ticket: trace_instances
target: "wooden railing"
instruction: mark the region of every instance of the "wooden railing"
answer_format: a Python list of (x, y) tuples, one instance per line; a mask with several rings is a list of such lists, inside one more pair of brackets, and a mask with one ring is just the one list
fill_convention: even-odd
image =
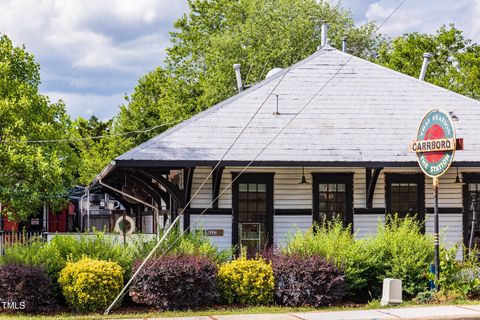
[(0, 254), (4, 255), (5, 248), (14, 244), (24, 244), (36, 240), (44, 238), (42, 231), (0, 231)]

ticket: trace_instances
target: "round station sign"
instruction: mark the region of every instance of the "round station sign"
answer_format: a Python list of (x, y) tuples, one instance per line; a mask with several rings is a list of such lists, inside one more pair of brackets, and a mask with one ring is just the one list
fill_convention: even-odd
[(410, 146), (411, 151), (416, 152), (419, 164), (423, 172), (430, 177), (436, 177), (440, 176), (447, 171), (453, 161), (456, 145), (455, 129), (451, 117), (446, 113), (438, 109), (434, 109), (427, 113), (423, 119), (419, 127), (416, 141), (412, 142)]

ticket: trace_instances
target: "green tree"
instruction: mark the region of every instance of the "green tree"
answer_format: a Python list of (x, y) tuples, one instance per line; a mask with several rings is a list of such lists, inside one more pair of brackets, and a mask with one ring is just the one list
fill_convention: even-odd
[(111, 132), (115, 134), (145, 129), (164, 124), (165, 126), (143, 133), (136, 133), (120, 139), (109, 139), (117, 142), (115, 152), (111, 150), (97, 150), (98, 154), (85, 161), (92, 165), (84, 167), (82, 175), (88, 171), (87, 177), (99, 172), (103, 166), (114, 157), (143, 142), (167, 129), (170, 123), (184, 119), (204, 110), (236, 93), (236, 81), (232, 66), (235, 63), (242, 63), (243, 83), (249, 85), (261, 81), (269, 70), (275, 67), (285, 68), (313, 53), (320, 43), (322, 22), (327, 21), (329, 25), (329, 43), (340, 48), (343, 35), (349, 38), (349, 52), (370, 59), (383, 41), (384, 37), (374, 34), (375, 26), (372, 22), (357, 28), (349, 11), (311, 0), (189, 0), (189, 13), (182, 16), (175, 24), (175, 31), (171, 33), (171, 46), (168, 50), (164, 65), (148, 73), (140, 79), (132, 95), (126, 97), (126, 103), (120, 107), (120, 112), (114, 119)]
[(110, 133), (112, 124), (112, 120), (104, 121), (99, 120), (96, 116), (92, 115), (88, 120), (80, 117), (73, 122), (71, 132), (72, 143), (79, 158), (77, 183), (84, 185), (88, 185), (93, 179), (108, 162), (126, 149), (132, 145), (127, 138), (119, 136), (112, 136)]
[[(356, 27), (349, 11), (311, 0), (189, 0), (189, 13), (182, 16), (175, 24), (175, 31), (171, 33), (171, 46), (168, 50), (164, 66), (156, 69), (141, 78), (134, 92), (122, 107), (114, 122), (113, 131), (122, 132), (145, 128), (190, 116), (200, 111), (204, 110), (236, 93), (236, 83), (232, 65), (239, 62), (242, 66), (243, 82), (248, 85), (261, 81), (269, 70), (275, 67), (285, 68), (313, 53), (320, 43), (321, 25), (326, 20), (329, 25), (329, 41), (333, 46), (340, 47), (342, 37), (347, 36), (349, 40), (349, 51), (369, 59), (383, 41), (383, 37), (374, 34), (375, 25), (370, 23), (360, 27)], [(138, 144), (159, 133), (162, 129), (136, 136), (133, 143)]]
[(68, 138), (70, 121), (66, 113), (64, 104), (60, 101), (55, 103), (50, 102), (48, 97), (39, 93), (38, 87), (40, 83), (39, 65), (35, 61), (33, 56), (26, 51), (24, 47), (15, 47), (6, 35), (0, 35), (0, 42), (0, 202), (3, 208), (2, 213), (7, 213), (17, 220), (23, 219), (36, 212), (44, 202), (54, 207), (58, 207), (64, 203), (68, 188), (73, 185), (77, 159), (69, 143), (44, 143), (26, 142), (30, 140), (40, 140), (63, 139)]
[(409, 33), (395, 38), (390, 42), (382, 44), (376, 62), (390, 68), (418, 78), (423, 59), (423, 53), (428, 52), (433, 55), (426, 74), (425, 80), (429, 82), (476, 99), (480, 99), (480, 47), (464, 37), (461, 30), (456, 29), (453, 24), (448, 27), (443, 26), (434, 34)]

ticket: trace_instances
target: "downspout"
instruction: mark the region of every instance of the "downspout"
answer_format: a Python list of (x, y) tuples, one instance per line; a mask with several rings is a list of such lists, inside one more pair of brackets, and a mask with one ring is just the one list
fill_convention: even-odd
[(83, 230), (83, 215), (84, 217), (83, 210), (83, 200), (86, 195), (86, 191), (85, 190), (85, 194), (80, 197), (80, 206), (79, 204), (80, 210), (80, 230), (84, 231)]
[(46, 203), (44, 201), (43, 206), (43, 213), (42, 211), (43, 219), (43, 232), (48, 232), (47, 228), (48, 226), (48, 215), (46, 207)]
[(2, 209), (2, 205), (0, 202), (0, 231), (4, 231), (3, 228), (4, 227), (3, 224), (3, 220), (4, 216), (2, 211), (3, 207)]
[(89, 188), (86, 188), (87, 196), (87, 231), (90, 232), (90, 206), (91, 208), (90, 199), (90, 192)]

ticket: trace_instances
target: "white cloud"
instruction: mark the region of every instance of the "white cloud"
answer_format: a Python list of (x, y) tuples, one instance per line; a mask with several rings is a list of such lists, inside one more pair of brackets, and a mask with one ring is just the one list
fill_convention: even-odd
[[(410, 32), (433, 33), (443, 25), (448, 25), (453, 22), (458, 28), (464, 31), (464, 35), (471, 38), (475, 41), (480, 42), (480, 21), (478, 17), (480, 13), (480, 0), (439, 0), (433, 1), (422, 0), (418, 1), (407, 1), (400, 8), (384, 25), (379, 32), (392, 36)], [(373, 20), (380, 24), (388, 17), (400, 2), (391, 0), (385, 0), (381, 1), (371, 1), (365, 13), (363, 23), (367, 20)]]
[[(91, 99), (90, 108), (95, 111), (99, 110), (104, 114), (105, 104), (120, 92), (130, 92), (139, 77), (162, 63), (169, 37), (168, 32), (173, 29), (173, 24), (187, 9), (186, 0), (88, 0), (1, 0), (0, 5), (0, 33), (6, 33), (17, 45), (24, 44), (29, 52), (33, 53), (41, 66), (42, 90), (67, 97), (64, 101), (78, 104), (81, 96), (85, 97), (81, 103), (87, 103), (86, 98)], [(110, 114), (116, 113), (116, 105), (112, 104)], [(77, 109), (81, 114), (86, 109)], [(69, 108), (73, 113), (77, 107)]]
[[(404, 31), (416, 28), (422, 23), (422, 19), (421, 12), (414, 10), (409, 9), (401, 8), (383, 24), (380, 30), (381, 33), (390, 34), (396, 34), (406, 32)], [(366, 12), (365, 17), (370, 21), (375, 21), (379, 25), (385, 21), (389, 17), (393, 11), (395, 7), (386, 6), (379, 3), (381, 2), (377, 2), (370, 5)]]
[(468, 36), (475, 40), (480, 43), (480, 0), (475, 0), (474, 3), (472, 13), (468, 21), (471, 27), (471, 31)]
[(50, 97), (51, 101), (63, 100), (66, 105), (68, 113), (74, 118), (80, 116), (87, 118), (94, 114), (94, 115), (103, 120), (106, 120), (112, 117), (118, 109), (118, 108), (124, 101), (124, 94), (120, 93), (109, 95), (81, 94), (74, 93), (56, 92), (53, 91), (45, 93)]

